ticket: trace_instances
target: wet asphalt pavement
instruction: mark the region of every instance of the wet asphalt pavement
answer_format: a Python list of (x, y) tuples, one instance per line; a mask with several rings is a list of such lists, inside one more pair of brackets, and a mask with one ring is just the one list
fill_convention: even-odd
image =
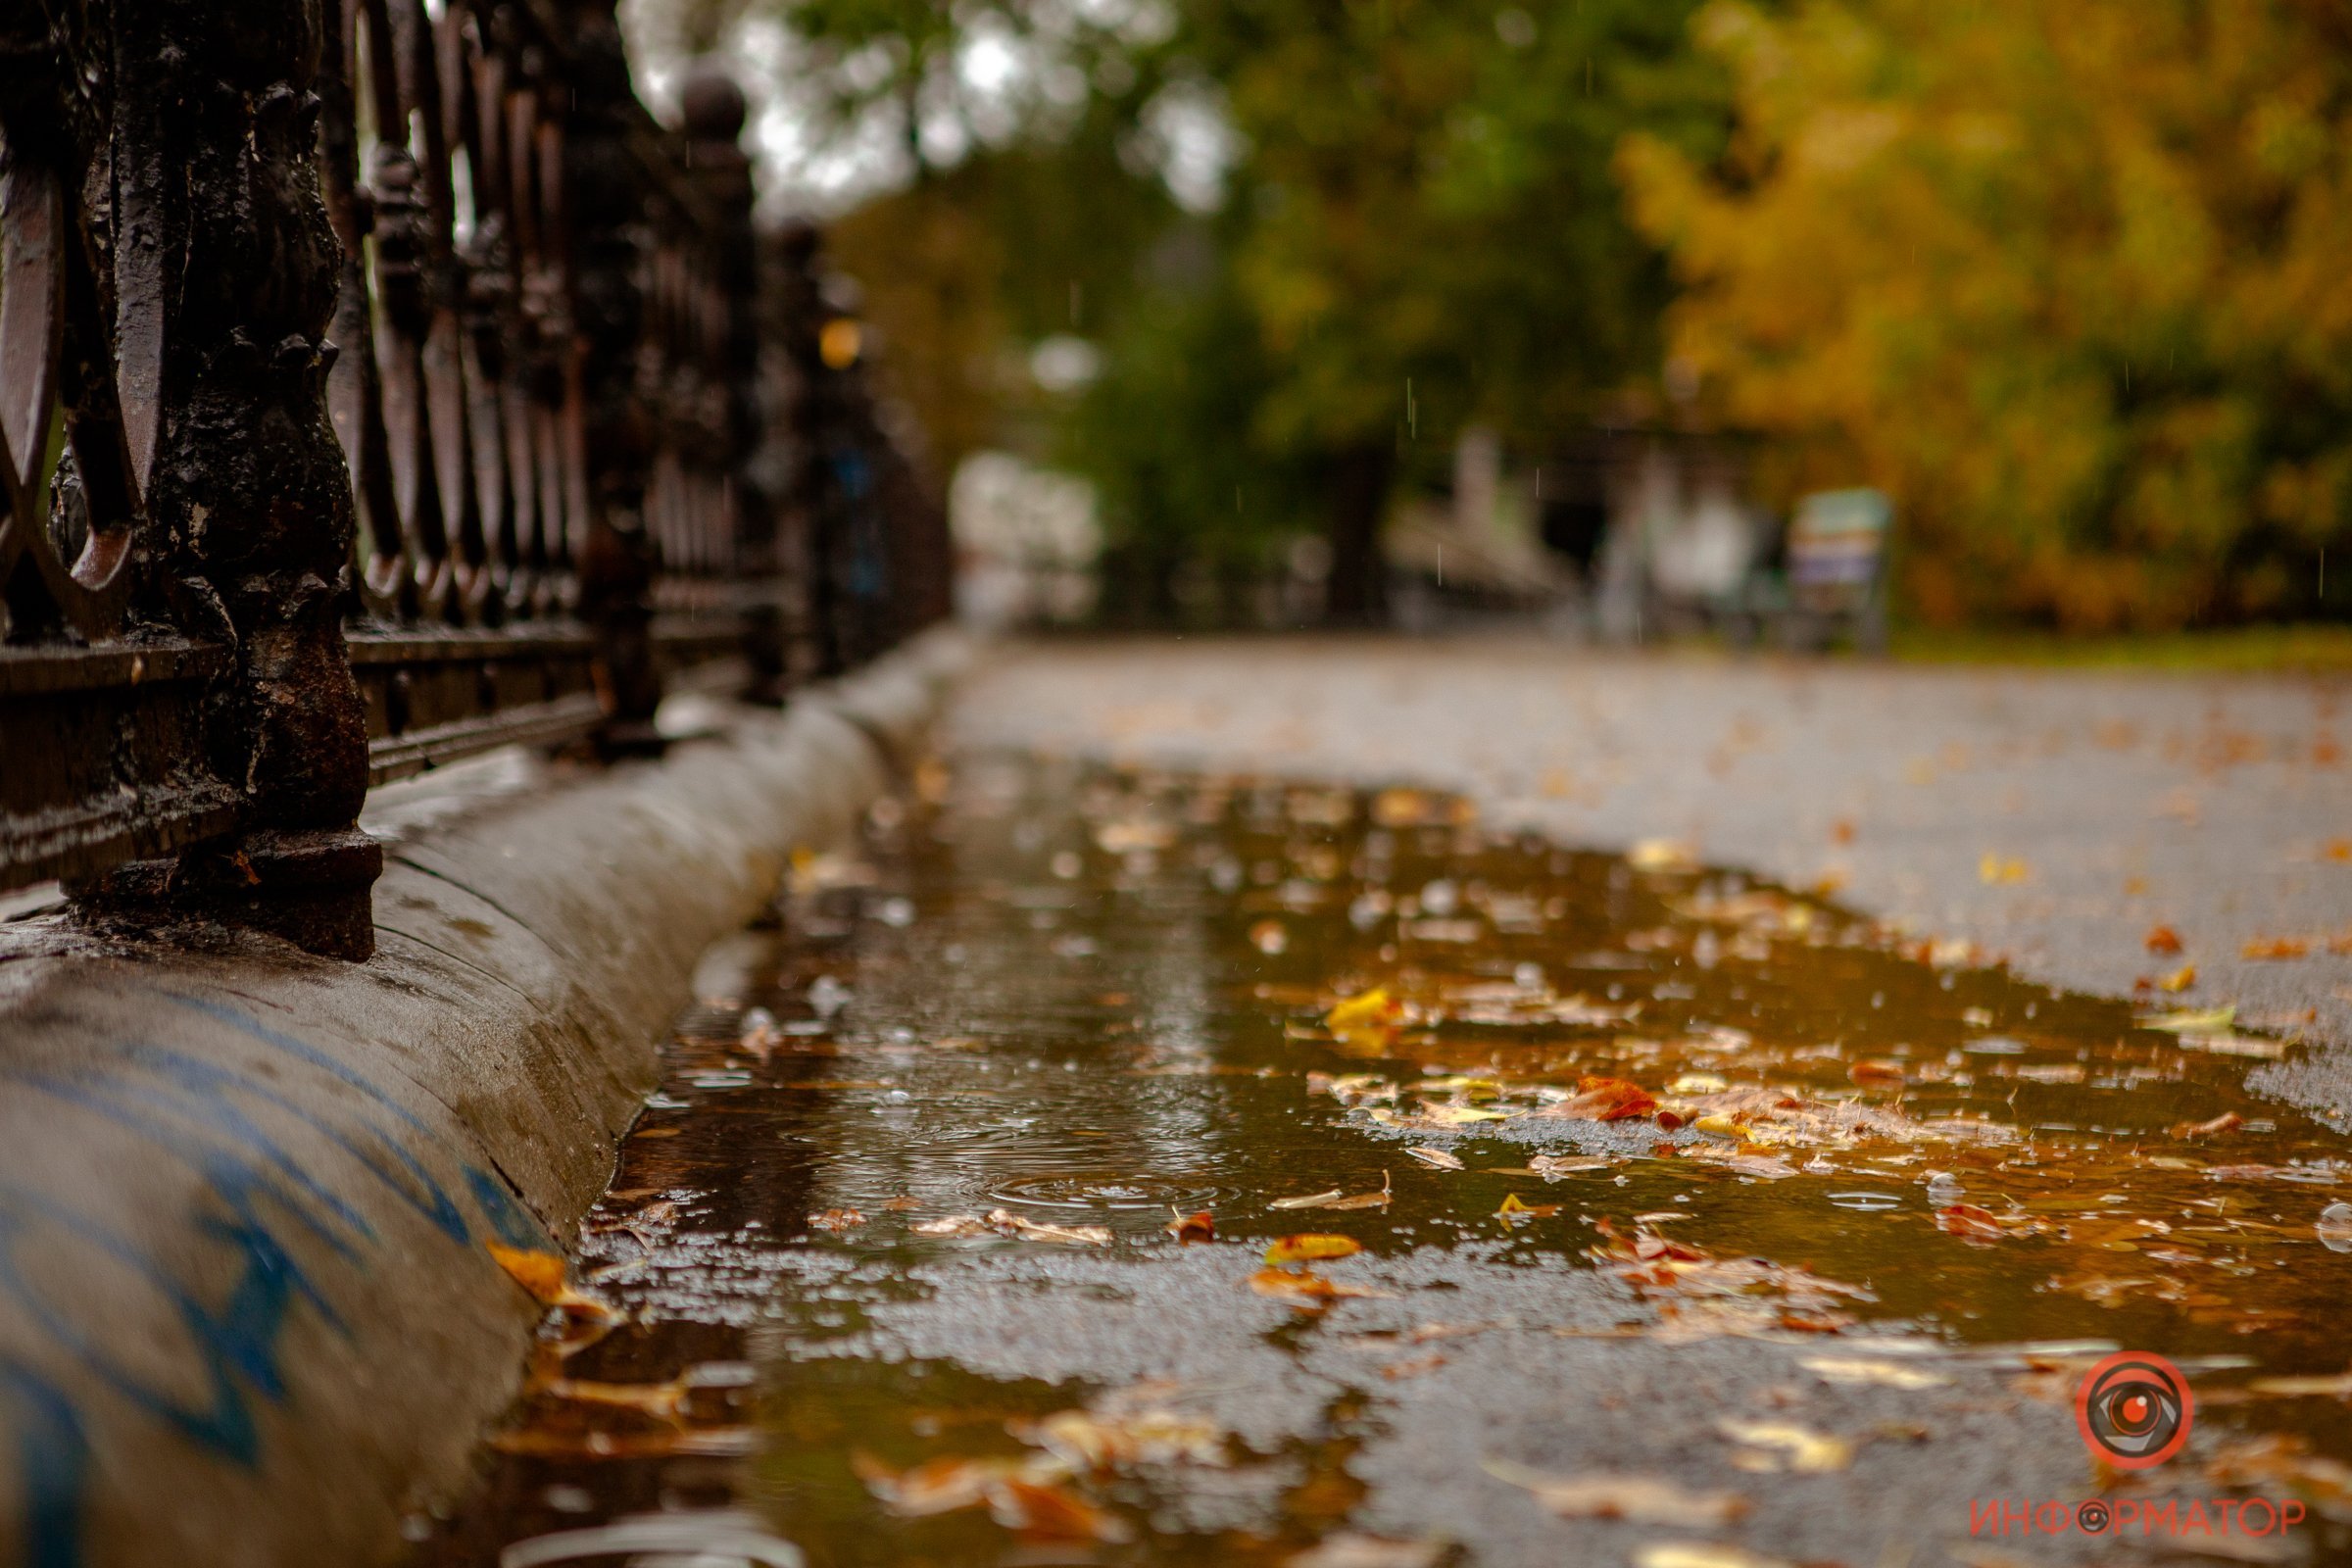
[[(1534, 826), (1567, 843), (1616, 850), (1654, 836), (1686, 841), (1708, 862), (1748, 867), (1791, 887), (1836, 881), (1842, 901), (1932, 937), (1972, 944), (2034, 979), (2114, 997), (2195, 968), (2186, 1002), (2237, 1005), (2248, 1018), (2320, 1044), (2352, 1049), (2352, 675), (2260, 676), (1972, 668), (1611, 654), (1534, 640), (1186, 639), (1013, 644), (969, 681), (951, 716), (953, 742), (1207, 767), (1255, 767), (1363, 783), (1415, 782), (1465, 792), (1494, 822)], [(2267, 1090), (2352, 1125), (2352, 1050), (2316, 1053), (2261, 1076)], [(2180, 953), (2150, 953), (2146, 939), (2160, 925), (2179, 935)], [(2301, 957), (2248, 958), (2284, 940)]]
[[(2293, 1535), (2187, 1539), (2246, 1562), (2344, 1561), (2352, 1497), (2342, 1302), (2352, 1292), (2352, 1150), (2338, 1131), (2247, 1091), (2303, 1054), (2280, 1037), (2055, 990), (1914, 945), (1839, 906), (1651, 849), (1620, 858), (1503, 829), (1473, 802), (1403, 789), (1367, 793), (1276, 779), (1039, 765), (968, 744), (1012, 687), (983, 687), (956, 749), (850, 853), (804, 858), (778, 919), (713, 951), (572, 1273), (605, 1315), (552, 1317), (535, 1389), (492, 1442), (482, 1490), (420, 1559), (451, 1568), (649, 1509), (703, 1539), (698, 1566), (749, 1560), (721, 1544), (755, 1528), (820, 1564), (1284, 1563), (1313, 1568), (1624, 1563), (1648, 1568), (2178, 1561), (2172, 1537), (1985, 1533), (1986, 1508), (2290, 1500), (2311, 1516)], [(2203, 1400), (2180, 1455), (2134, 1478), (2092, 1465), (2074, 1404), (2084, 1372), (2120, 1348), (2171, 1355)]]

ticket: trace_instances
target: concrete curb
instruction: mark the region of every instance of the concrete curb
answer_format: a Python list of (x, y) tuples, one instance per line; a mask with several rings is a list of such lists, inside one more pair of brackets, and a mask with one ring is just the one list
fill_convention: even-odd
[(616, 1145), (657, 1077), (657, 1042), (683, 1000), (698, 954), (756, 914), (797, 844), (818, 845), (845, 832), (916, 743), (972, 649), (943, 629), (777, 714), (712, 708), (710, 731), (655, 761), (569, 776), (535, 764), (371, 803), (369, 825), (392, 839), (374, 900), (380, 951), (364, 966), (314, 959), (267, 939), (209, 932), (202, 948), (112, 941), (43, 916), (0, 928), (0, 1561), (36, 1566), (367, 1563), (396, 1549), (402, 1516), (461, 1476), (482, 1423), (510, 1402), (536, 1309), (487, 1255), (486, 1242), (545, 1247), (569, 1234), (607, 1180)]

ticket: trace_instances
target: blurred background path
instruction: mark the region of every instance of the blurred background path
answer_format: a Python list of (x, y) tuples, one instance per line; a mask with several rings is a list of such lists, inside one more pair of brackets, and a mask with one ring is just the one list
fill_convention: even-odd
[[(970, 683), (953, 713), (951, 740), (965, 746), (1017, 746), (1136, 762), (1461, 790), (1494, 820), (1605, 850), (1660, 839), (1796, 887), (1838, 886), (1839, 898), (1925, 940), (1963, 945), (2050, 985), (2202, 1006), (2236, 1004), (2240, 1022), (2340, 1048), (2352, 1046), (2352, 680), (2341, 676), (2172, 675), (1599, 654), (1528, 639), (1436, 641), (1333, 638), (1036, 642), (1009, 645)], [(2352, 1053), (2339, 1049), (2263, 1069), (2256, 1086), (2340, 1119), (2352, 1108)]]

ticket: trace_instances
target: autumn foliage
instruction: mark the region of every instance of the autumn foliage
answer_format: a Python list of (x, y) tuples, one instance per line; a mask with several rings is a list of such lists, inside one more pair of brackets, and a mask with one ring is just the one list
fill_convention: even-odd
[(1903, 521), (1899, 581), (1911, 610), (1932, 622), (2023, 616), (2076, 629), (2170, 625), (2319, 609), (2318, 556), (2332, 542), (2352, 564), (2352, 11), (2335, 0), (1807, 0), (1785, 8), (1713, 0), (1694, 22), (1695, 40), (1732, 73), (1735, 132), (1725, 159), (1709, 164), (1639, 131), (1622, 143), (1617, 167), (1639, 226), (1668, 252), (1684, 292), (1669, 314), (1670, 350), (1697, 374), (1702, 404), (1728, 422), (1766, 434), (1779, 488), (1868, 480), (1893, 493)]

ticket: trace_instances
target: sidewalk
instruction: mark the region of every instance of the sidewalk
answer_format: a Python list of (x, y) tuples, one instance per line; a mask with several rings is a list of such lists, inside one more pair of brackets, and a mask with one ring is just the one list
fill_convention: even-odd
[[(1531, 641), (1178, 640), (1017, 644), (999, 652), (953, 707), (949, 740), (968, 747), (1016, 746), (1171, 765), (1437, 786), (1469, 793), (1494, 823), (1535, 827), (1573, 844), (1613, 849), (1659, 837), (1791, 885), (1838, 884), (1841, 899), (1925, 938), (1965, 944), (2049, 985), (2122, 996), (2194, 966), (2195, 981), (2166, 1003), (2239, 1006), (2241, 1021), (2334, 1048), (2259, 1071), (2255, 1088), (2352, 1120), (2352, 680), (1934, 667), (1606, 654)], [(2157, 927), (2178, 934), (2179, 953), (2149, 951)]]

